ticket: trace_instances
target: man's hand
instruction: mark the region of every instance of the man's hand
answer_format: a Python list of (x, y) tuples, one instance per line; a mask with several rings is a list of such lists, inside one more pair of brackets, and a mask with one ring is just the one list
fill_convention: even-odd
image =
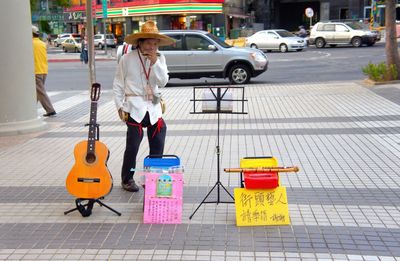
[(128, 113), (127, 113), (120, 108), (118, 111), (119, 116), (122, 121), (125, 122), (127, 121), (129, 116), (128, 117)]
[(157, 52), (155, 51), (156, 52), (143, 53), (143, 54), (146, 58), (150, 60), (151, 64), (152, 65), (156, 63), (158, 56)]

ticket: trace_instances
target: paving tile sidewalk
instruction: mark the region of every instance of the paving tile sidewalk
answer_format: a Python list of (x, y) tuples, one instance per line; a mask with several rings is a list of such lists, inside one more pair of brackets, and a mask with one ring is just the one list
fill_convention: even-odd
[[(277, 157), (281, 165), (298, 165), (301, 171), (296, 174), (281, 174), (281, 184), (287, 187), (291, 226), (236, 227), (235, 210), (232, 204), (207, 204), (202, 206), (190, 221), (189, 217), (216, 181), (216, 154), (217, 114), (192, 114), (192, 87), (166, 88), (163, 93), (167, 102), (166, 119), (168, 130), (165, 153), (179, 155), (185, 168), (183, 223), (178, 225), (156, 225), (142, 224), (143, 189), (138, 193), (127, 193), (120, 188), (120, 170), (124, 144), (125, 128), (116, 114), (110, 90), (103, 91), (99, 104), (97, 120), (100, 124), (100, 138), (111, 151), (108, 167), (114, 178), (114, 189), (103, 201), (123, 214), (118, 216), (103, 207), (95, 206), (91, 217), (83, 218), (77, 211), (64, 216), (64, 211), (74, 207), (74, 199), (65, 191), (65, 179), (74, 162), (73, 149), (76, 143), (87, 138), (87, 128), (83, 126), (89, 119), (88, 91), (50, 92), (50, 96), (58, 113), (56, 117), (46, 119), (50, 128), (45, 132), (17, 137), (0, 137), (0, 260), (243, 260), (400, 260), (400, 92), (400, 86), (389, 85), (366, 88), (354, 82), (333, 82), (327, 83), (279, 84), (258, 84), (245, 86), (247, 115), (221, 115), (221, 168), (237, 167), (241, 157), (271, 155)], [(239, 185), (238, 176), (221, 172), (221, 182), (231, 191)], [(144, 138), (138, 158), (143, 159), (149, 152)], [(44, 113), (40, 107), (37, 115)], [(223, 200), (227, 194), (221, 193)]]

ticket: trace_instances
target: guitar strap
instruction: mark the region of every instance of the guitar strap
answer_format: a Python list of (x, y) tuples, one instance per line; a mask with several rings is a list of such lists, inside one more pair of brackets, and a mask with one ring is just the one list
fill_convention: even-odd
[[(78, 198), (75, 200), (76, 206), (78, 210), (81, 214), (83, 217), (87, 217), (91, 215), (92, 213), (92, 209), (95, 202), (95, 200), (93, 199), (84, 199)], [(86, 204), (82, 202), (86, 201), (85, 200), (89, 201)]]

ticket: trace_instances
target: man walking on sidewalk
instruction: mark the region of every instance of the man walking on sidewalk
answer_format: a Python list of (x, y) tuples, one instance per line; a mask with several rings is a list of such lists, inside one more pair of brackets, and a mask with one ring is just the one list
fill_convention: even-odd
[(54, 109), (48, 96), (45, 89), (45, 82), (48, 72), (47, 52), (45, 43), (39, 39), (39, 31), (36, 26), (32, 26), (32, 32), (33, 40), (32, 38), (33, 45), (34, 63), (35, 73), (36, 87), (37, 99), (42, 105), (46, 112), (43, 116), (47, 117), (56, 115), (55, 109)]

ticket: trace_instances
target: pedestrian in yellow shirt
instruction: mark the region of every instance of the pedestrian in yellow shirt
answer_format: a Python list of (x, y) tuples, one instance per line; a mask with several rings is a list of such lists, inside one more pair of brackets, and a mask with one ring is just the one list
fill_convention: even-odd
[(45, 43), (39, 39), (39, 31), (36, 26), (32, 26), (32, 36), (34, 61), (35, 75), (36, 85), (37, 101), (39, 101), (45, 110), (47, 112), (42, 116), (47, 117), (56, 115), (56, 112), (46, 92), (45, 87), (45, 81), (48, 73), (47, 50)]

